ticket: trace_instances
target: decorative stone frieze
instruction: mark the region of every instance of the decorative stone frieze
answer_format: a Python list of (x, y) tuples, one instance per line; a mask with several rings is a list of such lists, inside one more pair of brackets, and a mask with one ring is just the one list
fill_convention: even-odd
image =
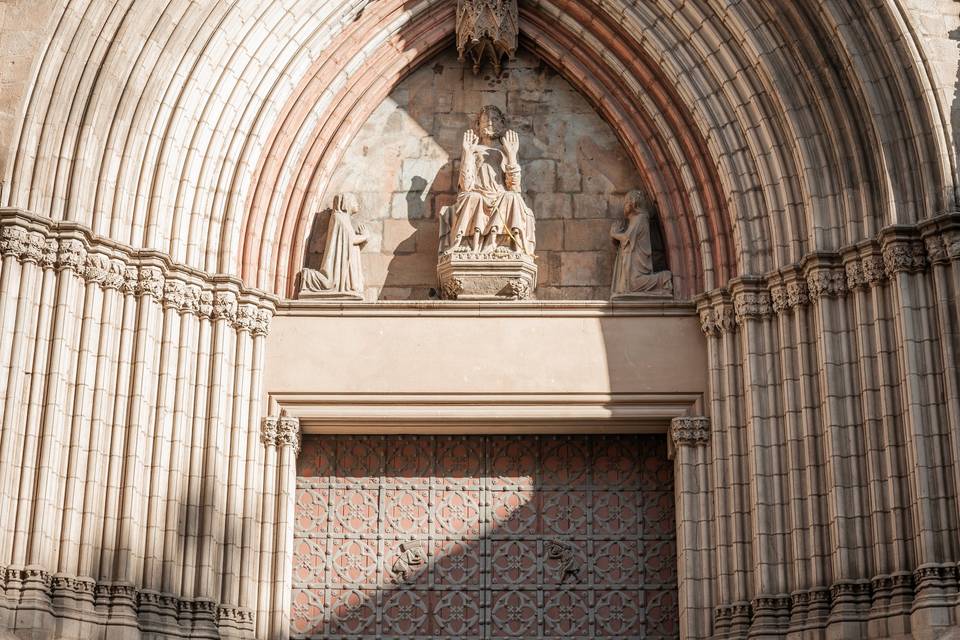
[(671, 437), (672, 441), (675, 446), (695, 446), (704, 445), (709, 442), (710, 430), (710, 422), (709, 418), (702, 416), (685, 416), (672, 419), (671, 424)]
[[(147, 295), (162, 303), (165, 307), (209, 317), (225, 317), (236, 330), (249, 330), (258, 335), (266, 335), (277, 299), (241, 287), (233, 282), (211, 284), (217, 277), (201, 273), (152, 255), (142, 258), (142, 252), (97, 238), (90, 232), (71, 225), (62, 237), (57, 223), (17, 210), (0, 211), (0, 256), (14, 258), (25, 264), (35, 264), (44, 269), (72, 270), (90, 284), (95, 284), (106, 290), (119, 290), (126, 295)], [(247, 310), (237, 313), (237, 300), (243, 296)]]

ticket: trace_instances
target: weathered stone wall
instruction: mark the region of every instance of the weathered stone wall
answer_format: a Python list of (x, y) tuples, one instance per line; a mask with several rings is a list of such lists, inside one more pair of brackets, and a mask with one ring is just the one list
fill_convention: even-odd
[[(473, 76), (450, 49), (410, 75), (370, 117), (351, 144), (323, 200), (326, 206), (337, 191), (356, 191), (361, 199), (361, 217), (371, 238), (363, 254), (368, 299), (422, 299), (434, 296), (439, 208), (456, 200), (461, 137), (481, 105), (495, 104), (509, 116), (509, 126), (519, 133), (524, 193), (537, 218), (538, 299), (607, 299), (609, 292), (614, 247), (608, 233), (614, 220), (622, 217), (622, 195), (643, 183), (615, 134), (574, 87), (530, 53), (522, 50), (499, 79), (489, 73)], [(313, 227), (306, 264), (312, 267), (320, 262), (327, 217), (320, 215)]]

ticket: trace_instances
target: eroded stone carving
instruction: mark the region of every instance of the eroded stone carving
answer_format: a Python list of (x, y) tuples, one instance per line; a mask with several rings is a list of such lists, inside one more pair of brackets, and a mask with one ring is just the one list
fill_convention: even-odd
[(361, 223), (355, 229), (351, 219), (359, 210), (358, 199), (350, 193), (335, 196), (327, 229), (325, 247), (320, 269), (304, 268), (299, 275), (299, 298), (329, 298), (362, 299), (364, 286), (360, 254), (361, 247), (369, 240), (364, 227)]
[(413, 581), (418, 571), (424, 568), (426, 564), (426, 554), (422, 547), (422, 543), (418, 541), (408, 541), (399, 544), (400, 553), (391, 568), (393, 578), (396, 583), (409, 583)]
[(521, 191), (521, 171), (518, 161), (519, 138), (515, 131), (507, 130), (505, 116), (497, 107), (488, 105), (483, 107), (477, 115), (474, 127), (463, 134), (461, 162), (457, 198), (447, 229), (441, 228), (441, 244), (447, 245), (443, 251), (448, 254), (460, 250), (465, 239), (470, 238), (472, 252), (490, 253), (507, 245), (515, 252), (533, 255), (535, 242), (535, 226), (533, 213), (525, 203)]
[(616, 222), (611, 229), (610, 236), (617, 245), (617, 254), (614, 265), (611, 293), (611, 299), (623, 299), (654, 296), (659, 297), (669, 297), (673, 295), (672, 273), (668, 271), (654, 272), (650, 225), (653, 204), (644, 192), (634, 189), (625, 196), (624, 205), (625, 220)]
[(439, 247), (438, 274), (441, 294), (447, 299), (512, 299), (529, 297), (536, 286), (536, 266), (533, 257), (536, 242), (534, 214), (524, 201), (521, 189), (521, 172), (518, 160), (519, 138), (515, 132), (506, 129), (506, 121), (502, 112), (494, 106), (484, 106), (474, 121), (475, 128), (464, 133), (457, 201), (452, 207), (444, 207), (439, 213)]
[(485, 58), (489, 58), (493, 66), (495, 74), (500, 76), (505, 59), (512, 59), (517, 48), (518, 34), (518, 9), (516, 0), (458, 0), (456, 29), (458, 54), (461, 61), (469, 58), (474, 74), (478, 74)]
[(549, 560), (554, 560), (558, 562), (555, 572), (558, 583), (565, 583), (569, 577), (575, 583), (580, 582), (580, 573), (581, 565), (576, 556), (576, 551), (571, 545), (558, 541), (551, 541), (547, 543), (546, 551), (546, 555)]

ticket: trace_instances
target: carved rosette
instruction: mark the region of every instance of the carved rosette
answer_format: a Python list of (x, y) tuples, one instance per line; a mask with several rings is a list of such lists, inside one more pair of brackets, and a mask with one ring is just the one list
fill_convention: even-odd
[(671, 429), (670, 434), (672, 441), (675, 446), (695, 446), (704, 445), (709, 442), (710, 426), (710, 422), (709, 418), (702, 416), (685, 416), (674, 418), (671, 422)]

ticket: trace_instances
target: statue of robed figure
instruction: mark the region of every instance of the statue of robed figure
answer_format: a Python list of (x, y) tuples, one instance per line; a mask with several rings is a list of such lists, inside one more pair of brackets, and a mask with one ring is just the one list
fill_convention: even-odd
[(442, 250), (446, 253), (467, 250), (463, 243), (469, 239), (469, 251), (476, 253), (492, 253), (499, 246), (509, 246), (513, 251), (533, 256), (535, 244), (535, 217), (524, 201), (521, 191), (521, 171), (518, 161), (519, 138), (514, 131), (506, 130), (504, 116), (496, 106), (485, 106), (478, 112), (474, 129), (464, 132), (457, 199), (449, 219), (441, 221)]
[(614, 222), (610, 233), (611, 237), (618, 246), (616, 259), (614, 263), (611, 293), (611, 298), (625, 298), (655, 296), (671, 296), (673, 291), (672, 282), (672, 273), (668, 271), (654, 272), (653, 255), (650, 226), (652, 203), (643, 191), (633, 190), (626, 194), (624, 202), (625, 221)]
[(361, 248), (368, 240), (363, 224), (358, 224), (355, 230), (351, 219), (359, 210), (358, 199), (350, 193), (335, 196), (326, 234), (326, 240), (320, 269), (305, 268), (300, 272), (300, 298), (314, 297), (362, 299), (364, 285), (360, 253)]

